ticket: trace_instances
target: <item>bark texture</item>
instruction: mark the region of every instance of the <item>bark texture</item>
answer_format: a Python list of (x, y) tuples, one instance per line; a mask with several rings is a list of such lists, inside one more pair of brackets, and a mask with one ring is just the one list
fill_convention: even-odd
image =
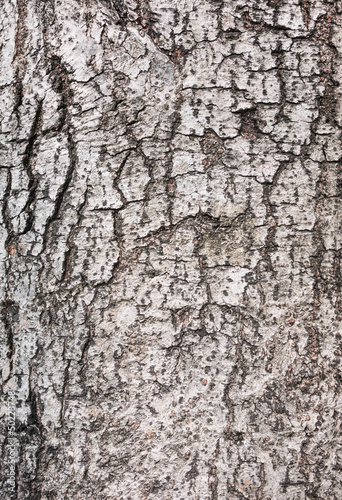
[[(228, 500), (342, 499), (341, 380), (341, 245), (342, 7), (339, 0), (116, 0), (1, 0), (1, 33), (0, 294), (2, 388), (1, 397), (3, 499)], [(5, 397), (11, 389), (16, 392), (18, 452), (15, 495), (10, 494), (7, 477), (8, 434)]]

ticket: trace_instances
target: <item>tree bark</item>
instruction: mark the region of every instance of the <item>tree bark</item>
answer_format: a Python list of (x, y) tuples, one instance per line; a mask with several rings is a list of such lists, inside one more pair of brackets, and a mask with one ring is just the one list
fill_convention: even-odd
[(1, 417), (3, 498), (33, 499), (200, 500), (342, 499), (341, 384), (341, 194), (342, 58), (341, 1), (327, 0), (188, 0), (1, 0), (1, 41), (0, 288), (2, 392)]

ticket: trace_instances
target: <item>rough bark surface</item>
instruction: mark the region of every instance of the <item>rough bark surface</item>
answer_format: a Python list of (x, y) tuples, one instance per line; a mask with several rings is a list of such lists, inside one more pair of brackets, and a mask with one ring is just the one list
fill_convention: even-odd
[[(2, 385), (1, 400), (3, 499), (229, 500), (342, 499), (341, 384), (341, 243), (342, 9), (340, 1), (316, 0), (135, 0), (1, 0), (1, 43), (0, 106), (1, 124), (0, 167), (1, 226), (0, 297)], [(16, 392), (18, 452), (15, 495), (8, 491), (6, 463), (8, 452), (6, 396), (11, 389)]]

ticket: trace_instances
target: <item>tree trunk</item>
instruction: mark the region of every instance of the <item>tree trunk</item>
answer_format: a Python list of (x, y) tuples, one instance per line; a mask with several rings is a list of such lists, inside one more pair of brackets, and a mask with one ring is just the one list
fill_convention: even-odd
[(33, 499), (200, 500), (264, 499), (269, 500), (342, 499), (341, 384), (341, 244), (342, 8), (339, 0), (222, 0), (2, 0), (1, 5), (1, 232), (1, 343), (2, 379), (1, 414), (3, 498)]

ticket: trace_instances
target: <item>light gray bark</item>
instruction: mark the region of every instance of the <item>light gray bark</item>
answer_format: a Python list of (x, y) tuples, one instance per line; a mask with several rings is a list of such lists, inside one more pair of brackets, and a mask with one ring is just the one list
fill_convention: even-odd
[[(0, 192), (1, 358), (2, 373), (1, 416), (3, 498), (33, 499), (210, 500), (264, 499), (269, 500), (341, 499), (341, 225), (342, 34), (340, 1), (306, 0), (185, 0), (1, 0), (0, 102), (1, 130)], [(11, 459), (10, 402), (12, 393), (16, 406), (17, 461), (14, 494), (9, 480)]]

